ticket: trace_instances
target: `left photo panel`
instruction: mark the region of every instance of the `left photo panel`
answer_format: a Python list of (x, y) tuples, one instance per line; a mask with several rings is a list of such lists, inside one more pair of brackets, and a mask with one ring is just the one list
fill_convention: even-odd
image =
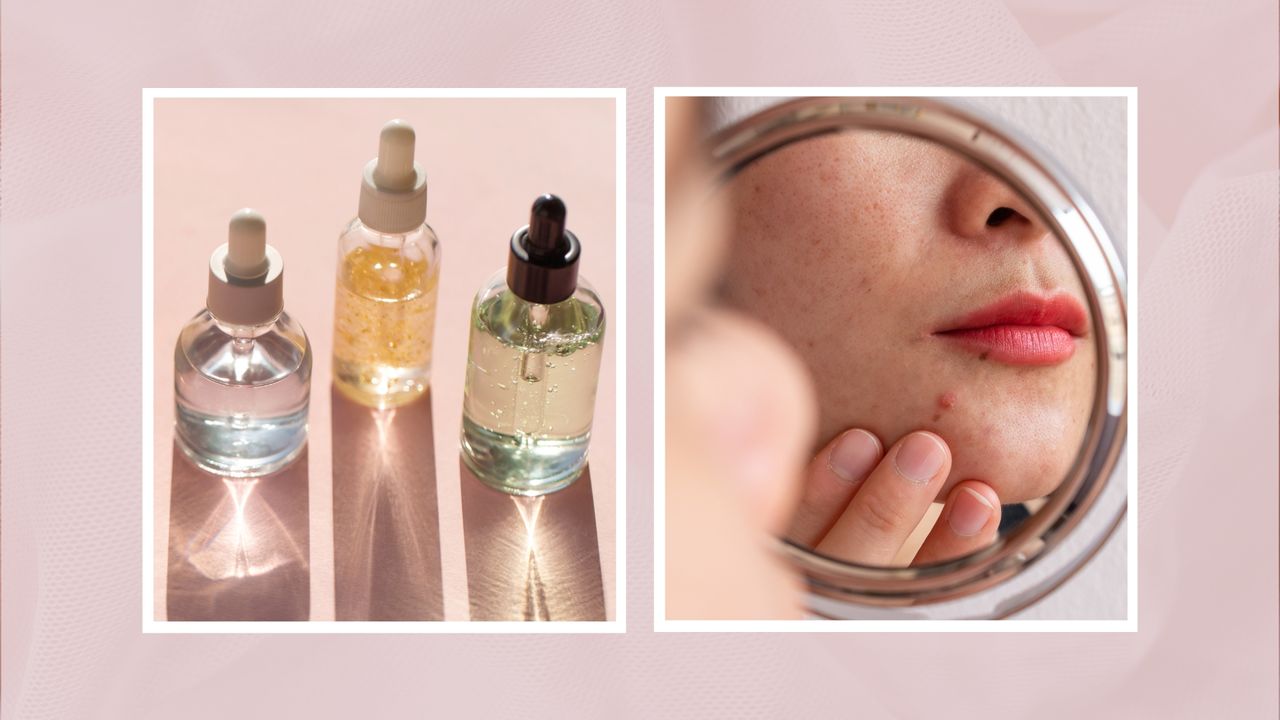
[(144, 230), (143, 625), (150, 632), (622, 632), (624, 580), (623, 382), (624, 90), (181, 90), (144, 91)]

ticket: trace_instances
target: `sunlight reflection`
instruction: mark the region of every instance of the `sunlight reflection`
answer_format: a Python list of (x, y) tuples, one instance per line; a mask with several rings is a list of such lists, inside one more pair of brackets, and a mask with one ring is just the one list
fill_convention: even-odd
[(515, 504), (526, 530), (526, 543), (531, 553), (536, 553), (536, 534), (538, 518), (546, 496), (527, 497), (523, 496), (511, 496), (512, 500)]
[(296, 460), (272, 475), (248, 479), (222, 477), (198, 469), (174, 443), (170, 498), (165, 614), (169, 620), (307, 620), (310, 615), (308, 459), (306, 446)]
[(443, 614), (431, 407), (429, 395), (397, 408), (374, 409), (354, 403), (335, 389), (331, 389), (332, 407), (335, 594), (335, 615), (338, 620), (439, 620)]
[(259, 479), (220, 478), (226, 492), (199, 529), (189, 538), (185, 550), (186, 559), (205, 577), (213, 580), (250, 577), (266, 573), (291, 562), (307, 563), (307, 558), (274, 510), (268, 504), (253, 496)]
[(545, 500), (545, 496), (530, 497), (512, 496), (513, 501), (524, 525), (526, 533), (526, 556), (525, 601), (524, 619), (528, 621), (550, 621), (550, 615), (545, 592), (538, 566), (537, 535), (537, 522)]
[(378, 440), (378, 447), (384, 451), (387, 450), (389, 433), (391, 425), (394, 420), (396, 413), (396, 409), (380, 409), (372, 411), (372, 417), (377, 432)]
[(476, 478), (460, 455), (458, 460), (467, 569), (468, 602), (471, 620), (516, 620), (531, 621), (604, 620), (605, 606), (589, 468), (578, 482), (556, 493), (531, 497), (509, 495), (493, 489)]

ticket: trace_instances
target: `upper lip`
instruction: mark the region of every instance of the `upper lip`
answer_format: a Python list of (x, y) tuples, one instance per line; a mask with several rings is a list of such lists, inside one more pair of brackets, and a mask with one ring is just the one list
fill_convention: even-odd
[(999, 326), (1058, 326), (1077, 338), (1086, 335), (1088, 324), (1086, 312), (1082, 304), (1070, 294), (1060, 292), (1046, 296), (1026, 291), (1018, 291), (1004, 296), (968, 314), (944, 323), (936, 332), (937, 334)]

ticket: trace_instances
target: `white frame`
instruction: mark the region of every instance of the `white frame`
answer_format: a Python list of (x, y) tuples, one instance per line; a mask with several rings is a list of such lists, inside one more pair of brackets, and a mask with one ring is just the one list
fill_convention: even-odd
[[(142, 629), (144, 633), (358, 633), (362, 634), (455, 633), (626, 633), (626, 261), (626, 90), (622, 88), (217, 88), (144, 88), (142, 92), (143, 140), (143, 215), (142, 372), (143, 574)], [(155, 441), (154, 393), (154, 106), (156, 99), (195, 99), (560, 99), (607, 98), (615, 101), (616, 205), (615, 310), (610, 321), (615, 340), (616, 405), (615, 494), (615, 611), (613, 620), (546, 622), (446, 620), (442, 621), (161, 621), (155, 619), (154, 445)]]
[[(654, 88), (654, 291), (655, 303), (654, 328), (654, 628), (656, 632), (1136, 632), (1138, 628), (1137, 397), (1138, 334), (1137, 185), (1137, 88), (1131, 87), (658, 87)], [(1127, 397), (1126, 472), (1127, 588), (1126, 618), (1118, 620), (719, 620), (670, 620), (665, 617), (666, 594), (665, 477), (665, 255), (665, 104), (668, 97), (768, 97), (789, 98), (809, 96), (960, 97), (1124, 97), (1127, 101), (1126, 305), (1128, 350), (1126, 387)]]

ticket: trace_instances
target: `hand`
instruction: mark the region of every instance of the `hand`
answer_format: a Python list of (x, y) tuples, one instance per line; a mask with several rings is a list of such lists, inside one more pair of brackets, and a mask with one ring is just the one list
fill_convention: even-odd
[[(788, 536), (828, 556), (867, 565), (890, 566), (942, 490), (951, 468), (951, 451), (941, 436), (925, 431), (909, 433), (885, 452), (879, 438), (863, 429), (849, 429), (820, 450), (808, 465), (802, 499)], [(989, 485), (974, 479), (956, 483), (947, 496), (942, 512), (910, 564), (917, 565), (936, 563), (968, 554), (994, 543), (1001, 516), (999, 497)]]
[(731, 225), (723, 192), (706, 197), (712, 174), (700, 145), (707, 132), (701, 121), (709, 115), (703, 99), (673, 97), (667, 101), (666, 374), (666, 408), (666, 614), (672, 619), (754, 619), (803, 617), (803, 588), (799, 574), (778, 553), (776, 539), (792, 516), (800, 494), (800, 477), (816, 428), (817, 409), (813, 388), (802, 362), (788, 346), (756, 322), (717, 307), (712, 301), (712, 286), (722, 267)]

